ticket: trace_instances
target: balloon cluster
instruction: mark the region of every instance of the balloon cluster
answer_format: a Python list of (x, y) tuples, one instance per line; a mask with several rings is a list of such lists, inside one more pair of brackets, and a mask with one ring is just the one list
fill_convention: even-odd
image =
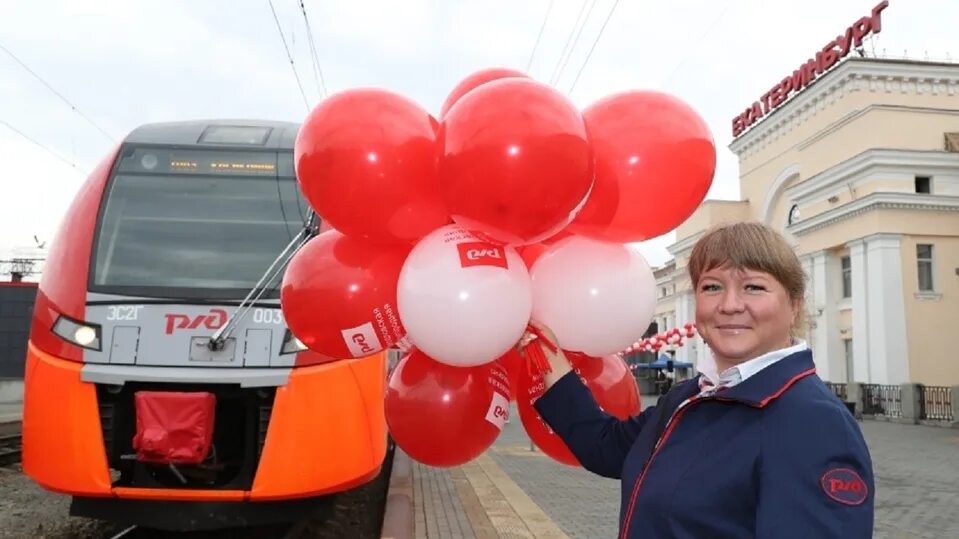
[(691, 322), (686, 322), (682, 328), (677, 327), (650, 337), (635, 342), (625, 350), (626, 353), (643, 352), (656, 352), (665, 347), (682, 347), (685, 343), (684, 338), (687, 339), (693, 338), (696, 334), (696, 328), (695, 324)]
[[(291, 332), (311, 350), (333, 357), (361, 358), (392, 347), (410, 351), (393, 372), (386, 401), (387, 421), (398, 444), (423, 463), (450, 465), (470, 460), (491, 444), (502, 425), (514, 391), (527, 430), (536, 430), (531, 405), (542, 385), (513, 350), (533, 318), (552, 329), (561, 348), (578, 354), (578, 370), (596, 394), (617, 376), (630, 377), (618, 353), (649, 325), (655, 305), (655, 279), (645, 259), (627, 243), (645, 240), (672, 230), (692, 213), (709, 191), (715, 167), (715, 146), (705, 122), (686, 104), (672, 96), (652, 91), (629, 91), (609, 96), (580, 111), (565, 95), (516, 71), (490, 68), (471, 75), (453, 89), (436, 118), (408, 98), (380, 89), (352, 89), (329, 97), (312, 109), (297, 137), (294, 154), (297, 179), (305, 198), (327, 228), (295, 254), (284, 275), (280, 300)], [(603, 405), (609, 410), (639, 411), (620, 397)]]

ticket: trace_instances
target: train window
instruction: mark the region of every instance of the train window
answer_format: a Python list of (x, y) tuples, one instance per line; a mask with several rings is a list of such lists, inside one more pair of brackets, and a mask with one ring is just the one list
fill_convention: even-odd
[[(300, 199), (296, 183), (292, 177), (204, 176), (173, 174), (120, 174), (113, 179), (100, 223), (92, 283), (95, 290), (123, 294), (168, 297), (243, 298), (257, 282), (276, 257), (301, 228), (306, 208)], [(279, 288), (279, 277), (269, 286)], [(278, 290), (273, 290), (268, 297), (278, 297)]]
[(197, 142), (202, 144), (257, 145), (263, 146), (268, 138), (273, 128), (268, 127), (240, 126), (214, 126), (206, 127)]

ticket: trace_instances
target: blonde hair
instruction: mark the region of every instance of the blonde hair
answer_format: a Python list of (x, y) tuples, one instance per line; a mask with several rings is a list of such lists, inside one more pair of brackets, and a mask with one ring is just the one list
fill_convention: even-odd
[(792, 303), (799, 307), (796, 319), (793, 326), (794, 335), (802, 334), (804, 323), (805, 275), (795, 251), (781, 235), (766, 225), (756, 222), (739, 222), (716, 226), (707, 231), (694, 245), (687, 268), (694, 289), (698, 287), (698, 282), (702, 274), (717, 267), (727, 267), (760, 271), (770, 274), (785, 288)]

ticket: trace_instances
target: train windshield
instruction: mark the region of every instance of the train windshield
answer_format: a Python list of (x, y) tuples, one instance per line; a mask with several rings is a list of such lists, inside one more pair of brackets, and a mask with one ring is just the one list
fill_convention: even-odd
[[(153, 148), (134, 148), (123, 152), (102, 207), (95, 249), (92, 290), (118, 294), (168, 298), (242, 299), (255, 285), (270, 265), (299, 231), (306, 217), (307, 208), (298, 191), (293, 170), (292, 154), (288, 152), (248, 151), (184, 150)], [(266, 297), (277, 298), (280, 278), (268, 284)]]

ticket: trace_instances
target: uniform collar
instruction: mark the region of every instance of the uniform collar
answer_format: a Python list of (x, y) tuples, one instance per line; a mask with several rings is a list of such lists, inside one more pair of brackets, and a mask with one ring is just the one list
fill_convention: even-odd
[(704, 375), (709, 386), (730, 388), (744, 381), (774, 363), (799, 351), (807, 349), (808, 345), (803, 340), (796, 340), (788, 347), (772, 351), (727, 369), (718, 375), (718, 380), (706, 373)]
[[(719, 393), (718, 398), (738, 401), (760, 409), (779, 396), (800, 379), (816, 373), (811, 351), (803, 343), (778, 351), (779, 352), (789, 352), (785, 357), (779, 356), (770, 361), (765, 355), (750, 361), (764, 360), (761, 367), (759, 363), (746, 368), (746, 376), (738, 383)], [(740, 375), (744, 374), (741, 369), (736, 371)], [(737, 367), (743, 367), (745, 363)]]

